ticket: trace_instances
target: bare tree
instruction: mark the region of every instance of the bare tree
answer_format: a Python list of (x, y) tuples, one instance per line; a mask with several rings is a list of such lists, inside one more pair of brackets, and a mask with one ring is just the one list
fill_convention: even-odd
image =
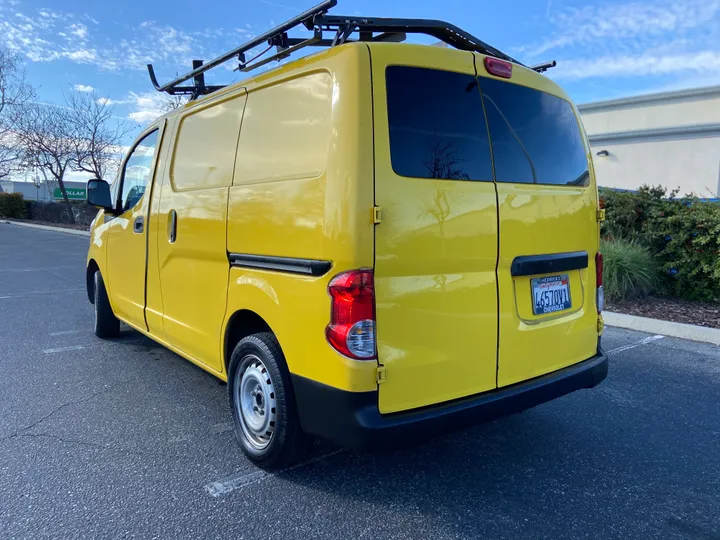
[(14, 131), (16, 137), (21, 146), (25, 165), (38, 168), (47, 179), (56, 182), (61, 191), (70, 224), (74, 222), (74, 218), (64, 182), (65, 173), (72, 168), (76, 154), (76, 142), (74, 138), (74, 130), (68, 109), (55, 106), (34, 103), (23, 106), (23, 113), (16, 121)]
[(33, 97), (33, 90), (25, 81), (21, 61), (17, 55), (0, 46), (0, 179), (4, 178), (15, 172), (20, 165), (21, 159), (21, 150), (18, 140), (14, 133), (14, 126), (21, 113), (22, 106)]
[(109, 100), (99, 98), (94, 91), (90, 93), (82, 93), (74, 92), (66, 95), (67, 115), (71, 124), (74, 144), (73, 166), (76, 170), (89, 173), (97, 178), (106, 179), (109, 170), (117, 167), (121, 158), (121, 146), (124, 139), (134, 128), (130, 124), (114, 116), (114, 107)]
[(167, 113), (173, 110), (177, 109), (181, 107), (188, 103), (188, 97), (181, 95), (170, 95), (166, 100), (161, 107), (162, 113)]
[(428, 173), (429, 177), (434, 178), (447, 179), (468, 180), (470, 176), (461, 169), (463, 161), (459, 156), (459, 150), (457, 142), (443, 140), (435, 135), (429, 140), (427, 153), (428, 157), (423, 163)]

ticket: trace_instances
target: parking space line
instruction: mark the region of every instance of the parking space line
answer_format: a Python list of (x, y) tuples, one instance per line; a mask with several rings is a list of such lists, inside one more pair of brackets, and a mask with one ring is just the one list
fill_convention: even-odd
[(45, 296), (81, 292), (87, 290), (83, 288), (70, 288), (68, 289), (49, 291), (30, 292), (22, 293), (18, 293), (0, 296), (0, 300), (5, 299), (20, 298), (36, 296)]
[(204, 488), (209, 495), (215, 498), (228, 494), (242, 488), (259, 483), (274, 477), (306, 466), (329, 458), (345, 451), (343, 448), (324, 454), (279, 471), (275, 473), (271, 473), (259, 470), (247, 473), (232, 475), (223, 479), (205, 485)]
[(87, 348), (90, 346), (82, 345), (73, 345), (75, 346), (70, 346), (55, 348), (47, 349), (43, 350), (43, 354), (51, 354), (69, 351), (82, 350)]
[[(44, 268), (0, 268), (0, 273), (5, 272), (40, 272), (47, 270)], [(77, 269), (78, 267), (77, 265), (73, 266), (65, 265), (65, 266), (62, 265), (58, 266), (53, 266), (52, 268), (53, 270), (64, 269)]]
[(65, 330), (67, 331), (63, 331), (53, 332), (48, 335), (52, 336), (59, 336), (75, 334), (80, 333), (80, 331), (78, 330)]
[(607, 351), (608, 356), (610, 354), (617, 353), (632, 349), (664, 338), (666, 336), (660, 335), (654, 335), (643, 339), (635, 343), (630, 344), (623, 346)]

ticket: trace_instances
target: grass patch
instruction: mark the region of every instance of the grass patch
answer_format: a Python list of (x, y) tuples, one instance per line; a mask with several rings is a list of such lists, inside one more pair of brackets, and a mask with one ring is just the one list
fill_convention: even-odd
[(601, 240), (601, 250), (604, 260), (603, 284), (606, 299), (611, 302), (641, 297), (657, 290), (660, 284), (659, 266), (650, 252), (635, 242), (622, 239)]

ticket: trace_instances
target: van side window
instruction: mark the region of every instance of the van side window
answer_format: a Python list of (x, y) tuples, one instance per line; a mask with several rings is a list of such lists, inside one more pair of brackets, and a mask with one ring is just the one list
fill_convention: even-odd
[(486, 125), (476, 80), (474, 76), (454, 72), (403, 66), (391, 66), (386, 69), (387, 100), (392, 168), (397, 174), (405, 177), (492, 181), (492, 170), (487, 130), (477, 127)]
[(152, 173), (152, 165), (157, 143), (158, 129), (147, 135), (137, 144), (128, 157), (125, 163), (122, 173), (122, 184), (121, 201), (123, 212), (133, 208), (141, 199), (144, 194)]
[(199, 110), (193, 110), (181, 117), (176, 137), (173, 158), (171, 162), (170, 176), (174, 189), (178, 191), (227, 187), (232, 184), (233, 169), (238, 139), (246, 98), (243, 95), (212, 104)]
[(275, 181), (318, 177), (325, 172), (332, 134), (333, 82), (329, 73), (313, 73), (251, 92), (248, 97), (241, 128), (233, 185), (245, 185)]
[(488, 78), (479, 78), (491, 137), (497, 182), (588, 186), (589, 177), (586, 151), (578, 121), (570, 104), (557, 96), (519, 85)]

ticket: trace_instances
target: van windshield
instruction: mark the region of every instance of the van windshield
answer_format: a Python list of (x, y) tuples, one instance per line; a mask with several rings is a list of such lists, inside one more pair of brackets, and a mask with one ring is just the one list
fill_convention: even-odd
[[(580, 127), (572, 106), (565, 100), (547, 93), (508, 82), (445, 71), (405, 66), (389, 66), (386, 71), (387, 101), (392, 166), (396, 174), (410, 177), (493, 181), (493, 163), (497, 182), (586, 186), (589, 182), (588, 161)], [(478, 82), (482, 91), (482, 100), (478, 89)]]

